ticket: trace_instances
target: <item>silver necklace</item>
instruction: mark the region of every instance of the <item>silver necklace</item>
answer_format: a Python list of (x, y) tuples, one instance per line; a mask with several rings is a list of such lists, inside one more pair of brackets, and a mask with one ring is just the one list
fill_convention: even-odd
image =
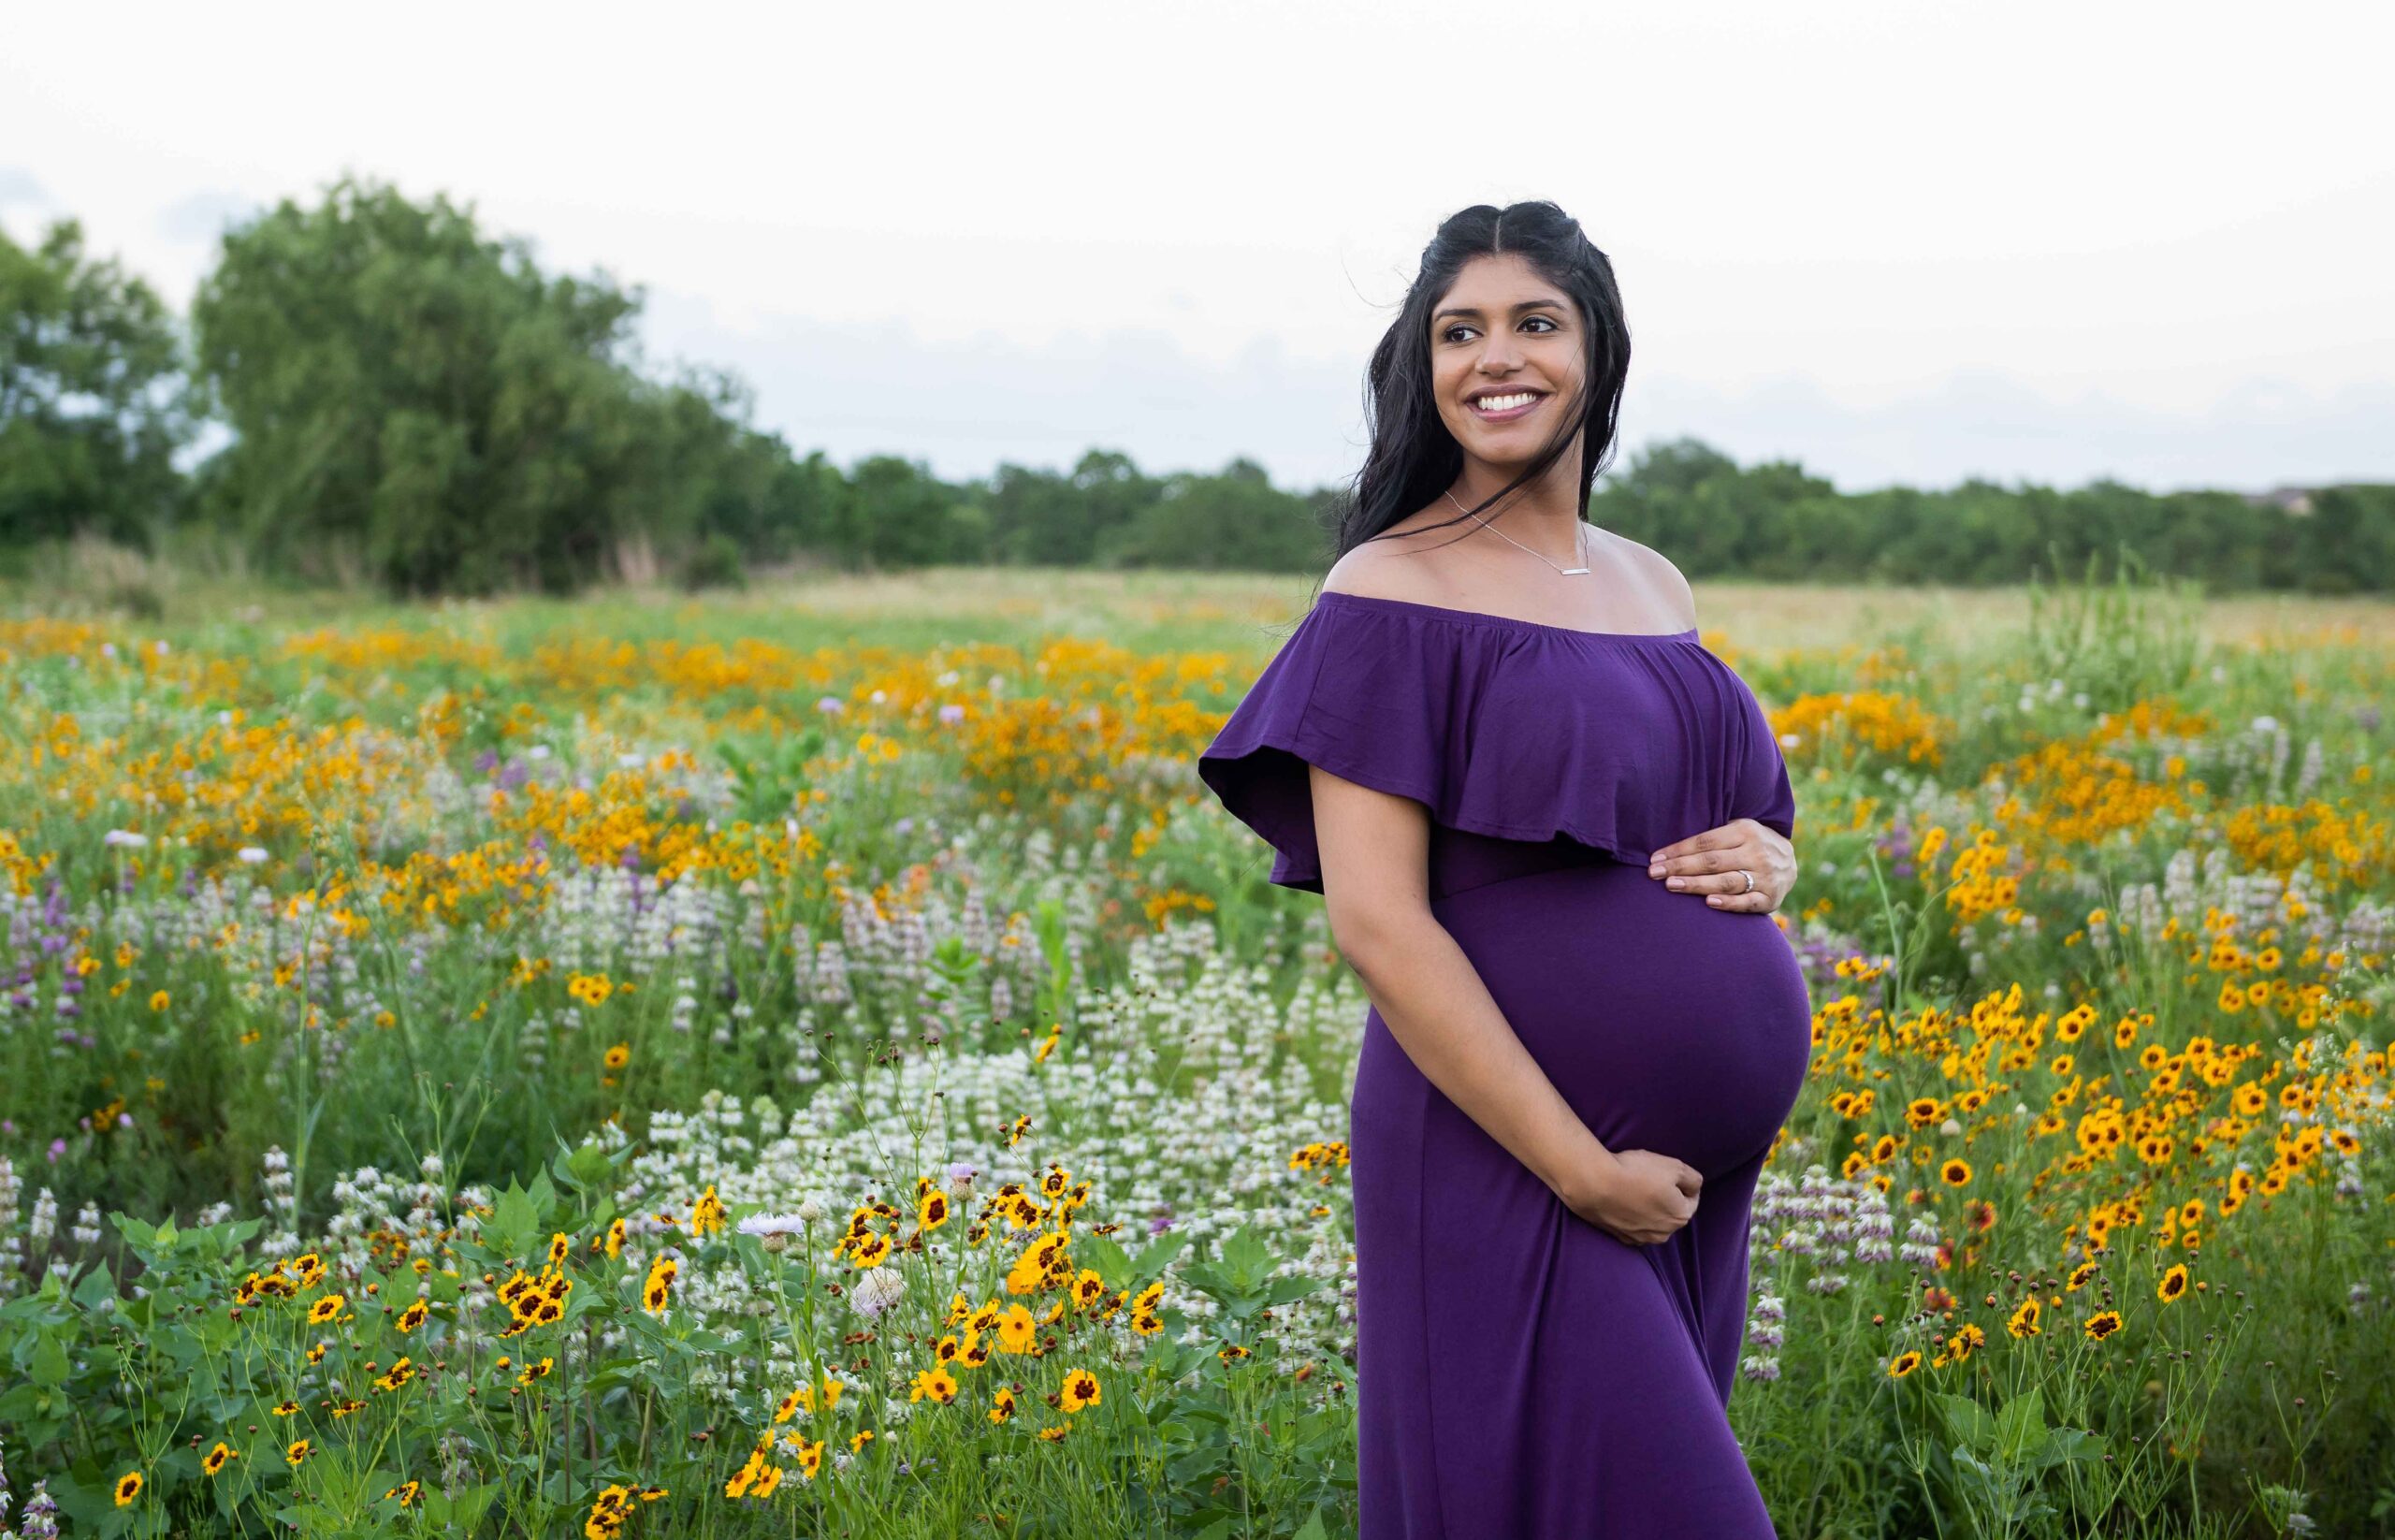
[(1537, 558), (1562, 575), (1589, 574), (1590, 569), (1586, 564), (1586, 522), (1575, 517), (1575, 559), (1583, 564), (1569, 568), (1560, 567), (1539, 552), (1512, 540), (1500, 530), (1467, 508), (1449, 490), (1445, 494), (1452, 502), (1485, 528)]

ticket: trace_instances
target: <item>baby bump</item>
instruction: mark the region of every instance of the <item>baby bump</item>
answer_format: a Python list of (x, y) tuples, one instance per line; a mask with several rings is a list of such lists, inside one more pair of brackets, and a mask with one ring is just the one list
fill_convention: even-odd
[(1609, 1149), (1644, 1148), (1672, 1155), (1710, 1174), (1734, 1168), (1766, 1147), (1794, 1103), (1810, 1055), (1809, 999), (1794, 952), (1770, 915), (1715, 909), (1699, 895), (1672, 892), (1640, 867), (1608, 860), (1492, 883), (1439, 900), (1432, 910), (1472, 961), (1504, 1017), (1565, 1099)]

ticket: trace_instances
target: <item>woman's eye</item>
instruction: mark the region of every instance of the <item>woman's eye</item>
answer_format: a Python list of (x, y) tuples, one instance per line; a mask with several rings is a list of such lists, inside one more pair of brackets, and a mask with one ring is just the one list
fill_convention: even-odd
[[(1474, 329), (1467, 326), (1459, 324), (1447, 328), (1439, 335), (1442, 342), (1454, 342), (1459, 332), (1467, 332)], [(1559, 330), (1560, 327), (1552, 318), (1541, 315), (1527, 317), (1527, 321), (1539, 323), (1549, 331)]]

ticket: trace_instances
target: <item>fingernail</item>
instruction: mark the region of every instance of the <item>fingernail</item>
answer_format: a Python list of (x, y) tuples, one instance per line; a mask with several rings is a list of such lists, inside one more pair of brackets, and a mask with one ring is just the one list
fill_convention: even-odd
[(1707, 894), (1706, 899), (1708, 905), (1719, 908), (1724, 901), (1720, 894)]
[(1650, 877), (1661, 876), (1664, 869), (1661, 863), (1650, 864), (1648, 870)]
[(1685, 887), (1685, 880), (1677, 876), (1666, 879), (1667, 887), (1674, 889), (1680, 889)]

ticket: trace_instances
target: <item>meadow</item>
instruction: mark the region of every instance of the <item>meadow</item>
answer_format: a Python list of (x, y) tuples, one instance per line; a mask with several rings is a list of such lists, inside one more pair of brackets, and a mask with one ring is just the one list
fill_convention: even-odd
[[(385, 606), (194, 583), (125, 617), (50, 582), (0, 594), (0, 1533), (920, 1535), (1330, 1536), (1353, 1533), (1354, 1280), (1344, 1102), (1365, 1005), (1313, 897), (1270, 887), (1268, 850), (1197, 784), (1192, 761), (1305, 603), (1301, 579), (937, 571), (709, 594)], [(2069, 584), (1975, 593), (1699, 584), (1701, 637), (1755, 687), (1791, 763), (1803, 879), (1778, 917), (1812, 985), (1815, 1062), (1757, 1199), (1750, 1332), (1731, 1417), (1786, 1537), (2395, 1535), (2395, 1107), (2387, 1031), (2395, 929), (2395, 606)]]

